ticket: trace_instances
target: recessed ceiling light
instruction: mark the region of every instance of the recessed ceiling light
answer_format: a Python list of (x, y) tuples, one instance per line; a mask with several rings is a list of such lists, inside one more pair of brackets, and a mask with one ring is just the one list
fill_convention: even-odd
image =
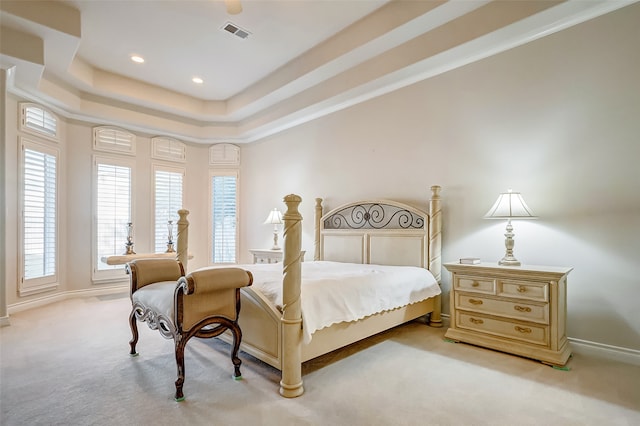
[(203, 79), (199, 77), (193, 77), (192, 80), (194, 83), (199, 84), (203, 84)]
[(130, 57), (133, 62), (138, 63), (143, 63), (146, 61), (141, 56), (135, 55), (133, 55)]

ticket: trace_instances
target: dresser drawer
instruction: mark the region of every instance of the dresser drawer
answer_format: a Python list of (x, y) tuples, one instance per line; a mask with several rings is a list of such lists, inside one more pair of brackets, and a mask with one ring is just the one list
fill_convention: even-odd
[(506, 320), (488, 317), (460, 311), (456, 311), (456, 326), (461, 329), (467, 329), (497, 336), (509, 338), (529, 343), (547, 346), (549, 342), (548, 338), (549, 334), (549, 330), (548, 326), (533, 324), (522, 324)]
[(456, 278), (454, 284), (455, 290), (460, 290), (470, 292), (480, 293), (487, 294), (495, 294), (496, 290), (496, 281), (493, 279), (485, 277), (478, 277), (461, 275)]
[(531, 300), (545, 302), (549, 302), (549, 283), (547, 282), (524, 281), (516, 280), (497, 280), (497, 295), (505, 297)]
[(507, 300), (500, 300), (455, 292), (455, 308), (494, 315), (508, 318), (528, 321), (532, 321), (543, 324), (549, 324), (549, 304), (538, 304)]

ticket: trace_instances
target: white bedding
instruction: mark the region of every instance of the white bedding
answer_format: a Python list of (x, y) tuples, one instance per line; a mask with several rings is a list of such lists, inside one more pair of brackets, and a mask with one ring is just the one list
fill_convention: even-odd
[[(424, 268), (343, 263), (323, 261), (302, 262), (301, 308), (302, 312), (304, 341), (308, 344), (314, 332), (336, 323), (354, 321), (375, 313), (389, 310), (417, 302), (441, 294), (440, 288), (432, 274)], [(282, 310), (282, 281), (283, 277), (282, 264), (253, 264), (237, 266), (252, 272), (254, 277), (253, 287), (265, 295), (278, 309)]]

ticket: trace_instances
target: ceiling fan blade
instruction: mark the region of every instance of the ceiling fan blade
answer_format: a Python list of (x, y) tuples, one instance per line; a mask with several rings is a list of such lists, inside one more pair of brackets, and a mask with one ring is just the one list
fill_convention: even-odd
[(225, 0), (226, 9), (228, 14), (233, 15), (239, 14), (243, 9), (240, 0)]

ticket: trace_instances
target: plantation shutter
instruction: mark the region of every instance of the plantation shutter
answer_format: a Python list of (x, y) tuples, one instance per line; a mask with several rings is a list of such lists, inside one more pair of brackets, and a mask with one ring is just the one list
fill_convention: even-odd
[(19, 132), (34, 135), (34, 139), (21, 137), (20, 177), (21, 181), (20, 205), (21, 209), (19, 248), (20, 279), (18, 285), (18, 294), (23, 296), (49, 290), (57, 286), (58, 258), (58, 216), (57, 208), (58, 186), (57, 180), (59, 153), (51, 142), (58, 142), (59, 138), (58, 118), (53, 114), (34, 103), (19, 103), (20, 118), (19, 123)]
[[(23, 151), (23, 259), (24, 281), (38, 278), (51, 277), (55, 279), (57, 261), (56, 257), (57, 247), (57, 210), (56, 205), (57, 183), (57, 156), (25, 147)], [(21, 288), (21, 292), (29, 287), (26, 281)]]
[(177, 226), (177, 221), (179, 218), (177, 211), (183, 207), (183, 178), (184, 174), (180, 172), (161, 170), (155, 170), (155, 252), (163, 252), (167, 250), (168, 234), (168, 221), (172, 220), (172, 241), (176, 244)]
[(123, 265), (111, 265), (101, 262), (101, 258), (113, 255), (120, 255), (124, 253), (127, 236), (127, 225), (130, 221), (131, 215), (131, 167), (102, 163), (98, 163), (97, 168), (96, 239), (96, 270), (122, 269)]
[(236, 263), (237, 221), (237, 176), (233, 175), (213, 175), (211, 184), (212, 192), (212, 201), (212, 259), (213, 263)]
[(93, 128), (93, 141), (95, 150), (130, 155), (135, 155), (136, 151), (136, 138), (134, 134), (124, 130), (107, 126)]
[(42, 135), (57, 139), (57, 119), (54, 115), (40, 107), (33, 104), (26, 104), (21, 104), (22, 109), (21, 113), (22, 119), (21, 123), (23, 130), (30, 130)]
[(240, 148), (232, 144), (223, 143), (212, 145), (209, 149), (209, 165), (219, 167), (236, 167), (240, 165)]
[(174, 139), (161, 137), (152, 138), (152, 158), (182, 163), (186, 162), (186, 145), (183, 143)]

